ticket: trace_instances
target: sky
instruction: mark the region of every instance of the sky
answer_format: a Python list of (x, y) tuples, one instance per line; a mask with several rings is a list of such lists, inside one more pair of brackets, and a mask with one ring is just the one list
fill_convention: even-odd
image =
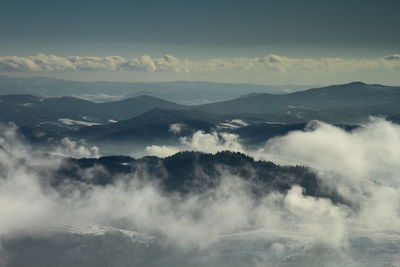
[(0, 0), (0, 75), (21, 76), (46, 76), (77, 80), (163, 81), (168, 80), (202, 80), (207, 81), (270, 84), (332, 84), (358, 80), (371, 83), (400, 84), (400, 15), (400, 0), (338, 0), (334, 1), (320, 0), (219, 0), (185, 1), (169, 0), (125, 1), (121, 0), (107, 1), (71, 0), (67, 1), (47, 0), (26, 1), (20, 0)]

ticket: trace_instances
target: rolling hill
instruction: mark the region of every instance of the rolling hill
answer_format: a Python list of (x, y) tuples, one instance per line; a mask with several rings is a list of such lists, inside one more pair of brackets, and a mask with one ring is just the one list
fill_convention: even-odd
[(144, 113), (155, 108), (176, 109), (182, 109), (186, 107), (164, 100), (148, 96), (139, 96), (119, 101), (102, 103), (97, 103), (73, 97), (44, 98), (27, 95), (6, 95), (0, 97), (0, 122), (7, 122), (12, 121), (21, 126), (36, 126), (46, 123), (59, 123), (61, 118), (71, 120), (70, 123), (83, 122), (106, 123), (110, 120), (120, 120), (129, 119)]
[(158, 108), (149, 111), (139, 116), (130, 119), (107, 125), (98, 125), (90, 127), (82, 127), (76, 134), (81, 137), (86, 138), (95, 138), (105, 140), (109, 139), (117, 141), (123, 141), (129, 139), (134, 136), (147, 139), (153, 137), (172, 136), (170, 129), (171, 124), (180, 124), (179, 134), (187, 134), (197, 130), (208, 130), (215, 126), (220, 121), (218, 117), (207, 113), (194, 110), (180, 110), (162, 109)]
[(44, 77), (32, 77), (28, 78), (0, 76), (0, 94), (27, 94), (42, 97), (54, 97), (71, 96), (97, 102), (117, 101), (118, 100), (139, 96), (144, 94), (159, 98), (161, 98), (181, 104), (200, 104), (209, 103), (226, 100), (238, 97), (242, 95), (254, 92), (259, 93), (280, 93), (291, 92), (310, 88), (310, 86), (282, 85), (233, 84), (231, 83), (225, 83), (190, 81), (154, 82), (138, 82), (78, 81), (67, 80)]
[[(49, 139), (60, 140), (64, 137), (86, 140), (97, 145), (109, 143), (113, 150), (124, 152), (133, 150), (127, 144), (139, 145), (140, 150), (151, 144), (168, 145), (179, 145), (179, 137), (189, 136), (199, 129), (208, 132), (214, 130), (231, 132), (239, 135), (245, 144), (256, 145), (274, 136), (284, 134), (292, 130), (301, 130), (309, 120), (320, 120), (335, 124), (354, 125), (362, 123), (370, 116), (388, 117), (395, 122), (399, 122), (400, 106), (400, 87), (395, 87), (355, 82), (347, 84), (336, 85), (287, 94), (252, 94), (231, 100), (204, 105), (186, 106), (149, 96), (144, 95), (113, 102), (97, 103), (73, 97), (45, 98), (28, 95), (0, 95), (0, 122), (6, 123), (11, 121), (21, 127), (20, 133), (32, 142), (44, 144)], [(224, 124), (230, 125), (231, 120), (242, 119), (246, 125), (227, 129)], [(172, 124), (180, 125), (179, 132), (173, 132), (170, 128)]]
[(273, 94), (252, 94), (232, 100), (197, 106), (197, 110), (202, 110), (229, 117), (242, 117), (266, 119), (270, 119), (283, 122), (303, 122), (315, 119), (320, 119), (335, 123), (352, 122), (357, 122), (370, 115), (380, 115), (385, 116), (393, 114), (400, 111), (400, 87), (396, 87), (373, 84), (367, 84), (360, 82), (351, 83), (311, 89), (293, 93), (279, 95)]

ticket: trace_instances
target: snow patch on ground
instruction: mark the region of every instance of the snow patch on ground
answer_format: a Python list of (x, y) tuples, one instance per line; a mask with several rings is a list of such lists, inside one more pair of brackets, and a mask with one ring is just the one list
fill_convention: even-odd
[(60, 122), (61, 122), (66, 125), (70, 126), (75, 125), (84, 126), (88, 126), (101, 125), (100, 123), (90, 122), (75, 120), (70, 119), (66, 118), (62, 118), (57, 120)]
[(25, 107), (30, 107), (34, 105), (33, 103), (23, 103), (25, 104), (20, 104)]
[(280, 122), (267, 121), (262, 123), (273, 125), (285, 125), (288, 123)]
[(86, 235), (93, 235), (98, 236), (103, 235), (107, 233), (114, 232), (121, 233), (135, 240), (135, 241), (144, 242), (151, 240), (153, 237), (148, 235), (142, 234), (138, 232), (134, 231), (126, 230), (114, 227), (107, 226), (103, 226), (98, 224), (85, 222), (70, 222), (70, 223), (56, 227), (54, 230), (73, 234)]
[(244, 127), (249, 125), (249, 124), (242, 120), (238, 119), (234, 119), (232, 120), (223, 122), (218, 124), (217, 127), (217, 128), (224, 129), (234, 129)]

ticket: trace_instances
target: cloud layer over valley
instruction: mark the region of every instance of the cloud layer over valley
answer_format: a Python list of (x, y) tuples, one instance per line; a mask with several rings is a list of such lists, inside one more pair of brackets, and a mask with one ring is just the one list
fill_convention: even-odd
[[(297, 266), (312, 266), (306, 255), (318, 248), (326, 248), (327, 258), (317, 266), (336, 266), (345, 262), (362, 264), (362, 260), (375, 259), (376, 266), (384, 266), (379, 256), (374, 259), (372, 254), (390, 244), (398, 248), (400, 240), (399, 223), (400, 184), (398, 180), (400, 172), (398, 168), (400, 137), (400, 126), (378, 119), (374, 119), (365, 125), (350, 132), (321, 122), (312, 122), (306, 131), (294, 131), (285, 136), (272, 139), (257, 151), (245, 151), (236, 135), (198, 132), (191, 137), (183, 138), (181, 148), (170, 147), (173, 151), (186, 150), (196, 150), (211, 153), (226, 149), (243, 152), (259, 159), (276, 161), (283, 164), (303, 164), (311, 166), (320, 179), (320, 186), (328, 191), (336, 191), (344, 201), (336, 202), (331, 199), (306, 195), (300, 186), (294, 185), (285, 193), (274, 191), (257, 198), (250, 193), (249, 180), (231, 173), (229, 169), (221, 168), (221, 182), (215, 187), (203, 192), (194, 191), (184, 195), (164, 192), (150, 175), (143, 171), (128, 174), (117, 182), (102, 186), (70, 181), (54, 187), (54, 171), (67, 162), (61, 157), (48, 158), (19, 141), (13, 128), (3, 128), (0, 155), (1, 172), (0, 187), (0, 240), (4, 243), (27, 236), (43, 237), (77, 223), (89, 223), (111, 227), (118, 227), (150, 237), (160, 238), (182, 252), (195, 250), (199, 253), (223, 253), (224, 249), (233, 249), (235, 255), (241, 251), (251, 251), (246, 253), (261, 253), (249, 266), (286, 266), (292, 258), (299, 262)], [(88, 152), (71, 141), (66, 141), (54, 152), (79, 150), (71, 155), (96, 156), (96, 152)], [(82, 174), (88, 181), (104, 170), (94, 167)], [(389, 249), (385, 262), (400, 263), (397, 253), (391, 253)], [(220, 266), (202, 258), (207, 264), (201, 266)], [(369, 247), (365, 249), (358, 243), (360, 239)], [(250, 243), (257, 247), (247, 247)], [(153, 146), (149, 151), (158, 147)]]

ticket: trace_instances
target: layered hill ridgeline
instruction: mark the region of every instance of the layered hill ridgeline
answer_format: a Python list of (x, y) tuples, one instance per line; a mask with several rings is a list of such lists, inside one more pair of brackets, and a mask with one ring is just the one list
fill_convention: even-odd
[[(26, 95), (10, 95), (0, 96), (0, 122), (6, 123), (13, 122), (20, 126), (20, 131), (30, 143), (44, 144), (67, 137), (74, 139), (83, 139), (100, 147), (108, 154), (121, 150), (121, 153), (130, 153), (133, 149), (140, 150), (150, 145), (177, 145), (181, 136), (189, 136), (199, 130), (207, 132), (216, 131), (236, 133), (244, 144), (258, 145), (272, 137), (285, 134), (290, 131), (303, 129), (310, 120), (319, 120), (338, 125), (355, 125), (365, 122), (369, 116), (389, 117), (393, 122), (399, 122), (397, 116), (400, 112), (400, 87), (395, 87), (354, 82), (354, 83), (317, 88), (288, 94), (252, 94), (232, 100), (205, 105), (187, 106), (148, 96), (141, 96), (113, 102), (97, 103), (72, 97), (44, 98)], [(245, 124), (226, 127), (228, 121), (242, 119)], [(172, 124), (181, 124), (180, 132), (173, 132), (169, 129)], [(115, 146), (119, 143), (120, 147)]]
[(143, 114), (153, 109), (164, 109), (181, 111), (185, 112), (189, 110), (206, 113), (207, 120), (212, 116), (214, 120), (235, 119), (242, 119), (254, 122), (262, 122), (299, 123), (317, 119), (332, 123), (342, 123), (349, 124), (360, 123), (369, 116), (390, 116), (400, 113), (400, 87), (395, 87), (355, 82), (347, 84), (316, 88), (288, 94), (252, 94), (232, 100), (210, 104), (189, 106), (181, 105), (158, 98), (143, 95), (119, 101), (102, 103), (96, 103), (72, 97), (50, 98), (43, 98), (26, 95), (6, 95), (0, 97), (0, 121), (5, 122), (14, 121), (20, 126), (39, 126), (47, 123), (61, 123), (65, 125), (88, 126), (95, 124), (106, 124), (117, 121), (130, 119)]
[(231, 99), (250, 93), (280, 93), (291, 92), (310, 88), (313, 86), (279, 85), (281, 86), (267, 85), (245, 84), (219, 83), (210, 82), (190, 81), (158, 82), (116, 82), (96, 81), (92, 82), (82, 81), (75, 81), (42, 77), (20, 78), (0, 76), (0, 94), (27, 94), (42, 97), (55, 97), (70, 96), (98, 102), (112, 101), (139, 96), (144, 94), (155, 97), (164, 99), (182, 104), (200, 104), (209, 103)]
[(148, 96), (140, 96), (119, 101), (102, 103), (97, 103), (72, 97), (50, 98), (43, 98), (27, 95), (5, 95), (0, 97), (0, 122), (7, 122), (12, 121), (21, 126), (39, 126), (48, 123), (57, 123), (61, 119), (66, 119), (83, 122), (92, 123), (109, 123), (110, 120), (120, 120), (129, 119), (156, 108), (175, 109), (180, 109), (185, 107), (183, 106), (160, 99)]
[(280, 95), (268, 94), (251, 94), (237, 99), (199, 106), (197, 109), (230, 117), (257, 118), (273, 121), (288, 122), (302, 122), (314, 119), (318, 119), (333, 123), (356, 123), (371, 115), (380, 116), (385, 116), (394, 114), (400, 111), (400, 87), (396, 87), (373, 84), (367, 84), (360, 82), (353, 82), (353, 83), (316, 88), (303, 91)]

